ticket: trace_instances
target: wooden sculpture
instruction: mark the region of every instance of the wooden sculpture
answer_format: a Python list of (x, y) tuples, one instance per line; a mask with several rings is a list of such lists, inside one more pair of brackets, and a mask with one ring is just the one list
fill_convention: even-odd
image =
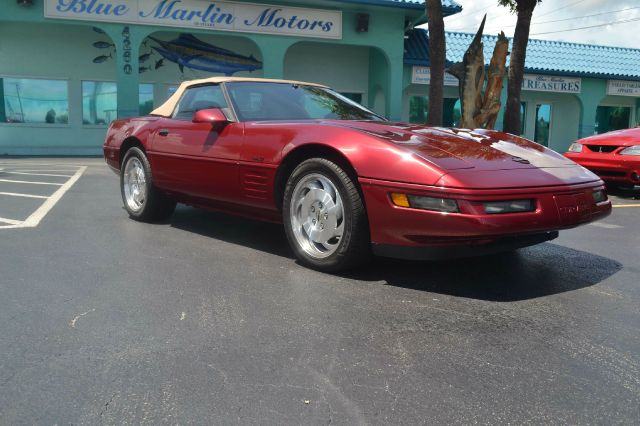
[(465, 128), (482, 128), (493, 129), (501, 106), (500, 101), (504, 78), (506, 74), (505, 67), (509, 43), (503, 32), (499, 34), (488, 70), (488, 81), (483, 95), (485, 83), (485, 71), (482, 35), (486, 19), (486, 14), (477, 33), (464, 55), (462, 63), (458, 63), (449, 68), (448, 72), (459, 79), (459, 91), (461, 103), (461, 121), (458, 127)]

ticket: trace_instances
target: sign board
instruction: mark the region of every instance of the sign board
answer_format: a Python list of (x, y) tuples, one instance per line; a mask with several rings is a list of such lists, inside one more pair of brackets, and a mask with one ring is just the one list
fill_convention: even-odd
[(342, 39), (342, 11), (312, 9), (226, 1), (194, 0), (44, 0), (45, 8), (45, 18), (68, 19), (177, 27), (184, 29), (208, 29), (222, 31), (261, 33), (292, 36)]
[(607, 94), (610, 95), (627, 96), (640, 97), (640, 81), (629, 81), (609, 80), (607, 86)]
[(525, 74), (523, 80), (522, 89), (530, 91), (552, 92), (561, 93), (581, 93), (581, 78), (553, 76), (539, 75)]
[[(412, 84), (421, 84), (426, 85), (430, 84), (430, 67), (420, 66), (413, 66), (412, 73)], [(458, 86), (458, 79), (452, 75), (445, 72), (444, 83), (445, 86)]]

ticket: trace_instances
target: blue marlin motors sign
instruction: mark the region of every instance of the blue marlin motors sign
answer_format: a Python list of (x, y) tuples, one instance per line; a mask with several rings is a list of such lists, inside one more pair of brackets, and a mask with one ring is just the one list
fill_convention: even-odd
[(57, 19), (71, 19), (135, 24), (207, 29), (223, 31), (262, 33), (294, 36), (342, 39), (342, 11), (275, 6), (271, 5), (222, 1), (194, 0), (45, 0), (45, 17)]

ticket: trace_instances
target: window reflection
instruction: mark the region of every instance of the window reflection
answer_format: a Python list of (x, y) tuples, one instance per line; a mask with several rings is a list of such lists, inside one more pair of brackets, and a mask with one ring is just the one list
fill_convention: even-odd
[(68, 82), (63, 80), (29, 79), (23, 78), (0, 78), (0, 96), (3, 100), (0, 104), (0, 122), (13, 123), (58, 124), (68, 124), (69, 118)]
[(428, 98), (424, 96), (411, 96), (409, 100), (409, 122), (411, 123), (422, 124), (426, 123), (428, 108)]
[(342, 92), (340, 92), (341, 95), (359, 104), (362, 104), (362, 100), (363, 96), (362, 93)]
[(139, 85), (139, 115), (147, 115), (153, 110), (154, 104), (154, 88), (153, 84), (144, 83)]
[(596, 134), (606, 133), (606, 132), (628, 128), (630, 124), (631, 107), (613, 106), (597, 106), (595, 130)]
[(83, 124), (88, 125), (106, 125), (116, 118), (117, 114), (117, 87), (115, 82), (82, 81)]
[[(443, 127), (459, 127), (461, 119), (461, 104), (459, 98), (443, 98)], [(420, 96), (414, 96), (410, 98), (410, 123), (426, 123), (428, 112), (429, 103), (428, 102), (428, 97)]]
[(443, 123), (444, 127), (459, 127), (461, 119), (461, 104), (459, 99), (455, 98), (445, 98), (444, 101), (443, 119)]
[(550, 125), (551, 115), (551, 104), (536, 104), (536, 114), (535, 133), (534, 137), (534, 141), (545, 146), (548, 146), (549, 142)]

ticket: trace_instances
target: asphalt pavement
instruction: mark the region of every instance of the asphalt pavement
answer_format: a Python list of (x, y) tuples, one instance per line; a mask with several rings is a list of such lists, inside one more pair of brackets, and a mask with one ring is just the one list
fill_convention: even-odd
[(289, 251), (282, 227), (181, 206), (168, 223), (146, 224), (130, 221), (122, 207), (117, 178), (100, 159), (0, 159), (0, 425), (178, 424), (182, 425), (463, 424), (639, 424), (640, 413), (640, 190), (615, 192), (613, 214), (601, 222), (562, 232), (557, 240), (511, 254), (444, 262), (411, 262), (377, 259), (366, 268), (340, 275), (321, 274), (298, 265)]

